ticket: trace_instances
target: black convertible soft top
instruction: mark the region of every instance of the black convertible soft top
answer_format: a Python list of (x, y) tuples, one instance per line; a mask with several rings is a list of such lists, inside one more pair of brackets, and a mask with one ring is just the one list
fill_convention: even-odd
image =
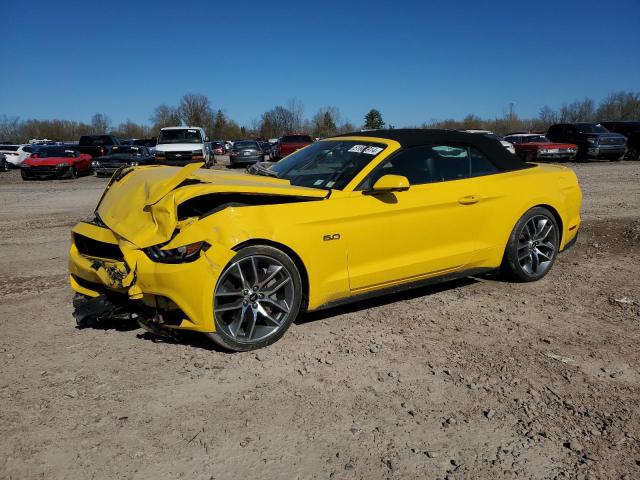
[(440, 129), (381, 129), (347, 133), (335, 137), (351, 136), (372, 137), (394, 140), (401, 144), (402, 148), (408, 148), (420, 145), (429, 145), (450, 144), (474, 147), (486, 155), (500, 171), (509, 171), (527, 168), (531, 165), (524, 162), (518, 157), (507, 151), (501, 143), (497, 140), (486, 137), (482, 134)]

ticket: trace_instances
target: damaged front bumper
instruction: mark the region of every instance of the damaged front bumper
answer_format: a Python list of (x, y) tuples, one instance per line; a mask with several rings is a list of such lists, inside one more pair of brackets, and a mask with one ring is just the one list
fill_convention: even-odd
[[(154, 262), (143, 251), (105, 227), (82, 222), (73, 228), (69, 259), (70, 283), (73, 290), (85, 297), (96, 299), (101, 298), (117, 305), (119, 312), (131, 311), (136, 312), (144, 311), (162, 315), (166, 327), (204, 332), (214, 332), (213, 309), (213, 292), (221, 271), (236, 252), (214, 247), (202, 252), (197, 260), (187, 263), (170, 264)], [(109, 314), (109, 306), (102, 305), (106, 310), (101, 315)], [(99, 302), (86, 308), (102, 307)]]

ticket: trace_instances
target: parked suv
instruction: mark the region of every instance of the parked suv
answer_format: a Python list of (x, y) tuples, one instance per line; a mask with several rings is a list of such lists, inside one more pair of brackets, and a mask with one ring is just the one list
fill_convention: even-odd
[(178, 166), (183, 166), (190, 163), (205, 162), (205, 168), (209, 168), (214, 161), (209, 144), (209, 139), (202, 128), (189, 126), (190, 127), (168, 127), (161, 129), (157, 142), (155, 155), (155, 159), (158, 164)]
[(610, 131), (624, 135), (627, 139), (627, 146), (628, 150), (627, 157), (632, 160), (640, 160), (640, 121), (613, 121), (609, 122), (602, 122), (601, 124)]
[(578, 145), (577, 161), (585, 161), (589, 158), (602, 158), (612, 160), (622, 160), (626, 153), (626, 139), (623, 134), (613, 133), (600, 124), (586, 123), (565, 123), (552, 125), (547, 132), (546, 137), (553, 142), (564, 143), (572, 143)]

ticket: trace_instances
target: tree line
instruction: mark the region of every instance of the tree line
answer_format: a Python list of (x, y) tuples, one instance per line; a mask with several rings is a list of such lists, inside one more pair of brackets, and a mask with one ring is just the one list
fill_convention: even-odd
[[(278, 105), (265, 112), (248, 126), (241, 126), (221, 109), (214, 109), (209, 98), (201, 94), (187, 93), (174, 105), (162, 104), (155, 108), (147, 125), (127, 121), (114, 126), (106, 114), (96, 112), (88, 123), (70, 120), (55, 119), (51, 120), (22, 119), (3, 115), (0, 119), (0, 141), (25, 142), (31, 139), (48, 139), (60, 141), (76, 141), (81, 135), (94, 134), (113, 134), (125, 138), (149, 138), (157, 135), (162, 127), (181, 125), (202, 126), (211, 139), (274, 138), (290, 132), (305, 132), (320, 138), (362, 129), (395, 128), (385, 123), (380, 110), (372, 109), (364, 116), (362, 124), (356, 125), (347, 120), (343, 120), (339, 109), (333, 105), (321, 108), (309, 118), (305, 117), (304, 107), (301, 101), (292, 98), (286, 105)], [(423, 128), (471, 129), (485, 129), (501, 134), (522, 130), (545, 131), (552, 123), (571, 122), (595, 122), (611, 120), (640, 120), (640, 92), (621, 92), (612, 93), (598, 103), (589, 98), (572, 102), (555, 109), (546, 105), (541, 108), (536, 118), (520, 118), (512, 107), (505, 111), (503, 115), (495, 118), (483, 118), (471, 113), (461, 120), (451, 119), (427, 121), (416, 127)]]

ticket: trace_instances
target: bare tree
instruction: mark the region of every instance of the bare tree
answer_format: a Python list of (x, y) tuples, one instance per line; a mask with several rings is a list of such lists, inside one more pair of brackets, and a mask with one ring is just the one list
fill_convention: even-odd
[(640, 93), (630, 92), (616, 92), (607, 96), (600, 104), (597, 111), (597, 117), (599, 121), (616, 120), (636, 120), (640, 118)]
[(547, 105), (545, 105), (540, 109), (538, 117), (542, 123), (548, 127), (549, 126), (558, 122), (558, 113)]
[(0, 120), (0, 141), (18, 141), (20, 133), (21, 121), (20, 123), (19, 117), (8, 117), (4, 114)]
[(293, 98), (288, 101), (287, 105), (287, 109), (291, 115), (291, 122), (290, 131), (299, 131), (303, 128), (304, 114), (304, 105), (299, 99)]
[(153, 130), (155, 134), (162, 128), (173, 126), (179, 126), (181, 123), (180, 117), (177, 108), (164, 104), (160, 104), (154, 111), (154, 112), (150, 118), (153, 124)]
[(182, 122), (189, 126), (197, 126), (204, 127), (209, 126), (213, 129), (214, 117), (209, 99), (207, 96), (200, 94), (187, 93), (181, 98), (178, 110)]
[(110, 121), (109, 117), (105, 114), (101, 113), (97, 113), (92, 116), (90, 124), (95, 134), (105, 134), (109, 132), (110, 126)]
[(324, 138), (336, 134), (338, 128), (337, 126), (340, 122), (340, 113), (337, 107), (330, 106), (321, 108), (313, 117), (310, 123), (310, 128), (305, 128), (305, 130), (311, 131), (315, 137)]

